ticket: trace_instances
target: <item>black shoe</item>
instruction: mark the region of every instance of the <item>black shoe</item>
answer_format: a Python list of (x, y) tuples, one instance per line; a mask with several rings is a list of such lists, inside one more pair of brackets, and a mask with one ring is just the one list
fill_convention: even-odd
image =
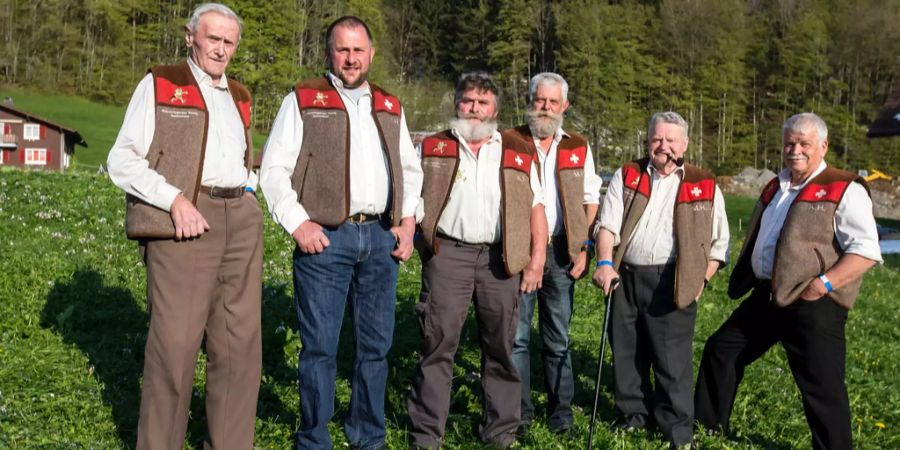
[(549, 431), (553, 434), (560, 437), (565, 438), (575, 438), (578, 434), (577, 427), (570, 423), (562, 426), (554, 427), (549, 427)]
[(610, 430), (614, 432), (631, 433), (646, 428), (646, 419), (640, 415), (634, 415), (617, 421), (610, 426)]

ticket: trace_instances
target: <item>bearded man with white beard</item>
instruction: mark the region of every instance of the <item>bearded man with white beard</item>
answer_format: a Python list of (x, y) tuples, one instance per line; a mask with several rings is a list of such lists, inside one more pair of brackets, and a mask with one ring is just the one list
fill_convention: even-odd
[(479, 429), (480, 440), (503, 449), (513, 444), (520, 419), (520, 379), (510, 356), (519, 315), (520, 296), (540, 289), (546, 250), (547, 230), (543, 198), (532, 146), (514, 134), (498, 132), (496, 119), (499, 108), (499, 90), (489, 75), (482, 71), (461, 75), (455, 90), (456, 117), (450, 121), (450, 129), (425, 138), (420, 148), (422, 158), (424, 215), (421, 224), (422, 291), (416, 309), (423, 343), (408, 405), (412, 425), (410, 431), (413, 448), (441, 448), (449, 411), (454, 359), (470, 302), (474, 300), (482, 355), (483, 421)]
[(520, 436), (526, 433), (534, 417), (534, 407), (531, 398), (529, 342), (534, 311), (538, 309), (538, 328), (541, 336), (543, 377), (548, 399), (548, 429), (557, 434), (571, 429), (573, 423), (572, 404), (575, 387), (569, 348), (569, 326), (573, 310), (575, 281), (586, 274), (593, 242), (589, 235), (589, 225), (594, 221), (598, 208), (602, 181), (596, 173), (590, 146), (585, 137), (562, 129), (563, 115), (569, 106), (567, 99), (568, 85), (563, 77), (555, 73), (546, 72), (535, 75), (530, 81), (527, 123), (509, 131), (518, 135), (534, 148), (540, 180), (546, 198), (545, 213), (550, 237), (547, 244), (547, 257), (540, 290), (524, 296), (513, 351), (513, 359), (522, 381), (522, 415), (519, 431)]

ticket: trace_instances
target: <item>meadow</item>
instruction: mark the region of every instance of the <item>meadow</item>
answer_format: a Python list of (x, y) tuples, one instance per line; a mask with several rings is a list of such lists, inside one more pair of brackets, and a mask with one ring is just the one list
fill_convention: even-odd
[[(0, 168), (0, 385), (0, 449), (117, 449), (134, 447), (146, 331), (145, 274), (135, 243), (125, 239), (123, 229), (123, 196), (105, 176), (81, 171), (53, 174)], [(852, 424), (857, 449), (900, 448), (900, 319), (896, 299), (900, 286), (900, 258), (890, 258), (866, 276), (861, 295), (847, 322), (847, 379), (853, 415)], [(299, 342), (292, 298), (290, 263), (292, 241), (267, 216), (264, 234), (265, 244), (263, 298), (263, 374), (257, 410), (256, 447), (263, 449), (289, 449), (298, 422), (299, 400), (295, 384)], [(777, 347), (748, 369), (735, 406), (732, 437), (697, 437), (701, 449), (784, 449), (811, 447), (798, 392), (789, 373), (783, 350)], [(585, 448), (591, 407), (603, 308), (600, 293), (583, 279), (576, 290), (572, 356), (576, 378), (576, 433), (561, 437), (551, 434), (540, 420), (518, 448), (539, 449)], [(397, 318), (387, 398), (388, 448), (401, 449), (408, 447), (405, 405), (420, 343), (413, 311), (420, 285), (419, 263), (414, 259), (402, 265), (397, 300)], [(446, 443), (448, 449), (482, 448), (474, 435), (480, 418), (479, 350), (471, 316), (454, 369), (453, 394)], [(614, 434), (604, 426), (616, 418), (611, 398), (612, 378), (607, 366), (604, 371), (596, 448), (659, 449), (666, 445), (655, 433)], [(694, 345), (695, 366), (705, 341), (737, 304), (724, 295), (728, 268), (713, 280), (700, 303)], [(347, 448), (341, 425), (348, 406), (351, 338), (349, 323), (344, 322), (337, 385), (337, 413), (329, 428), (337, 448)], [(200, 448), (204, 431), (204, 367), (202, 355), (196, 373), (186, 448)], [(754, 200), (732, 197), (726, 199), (733, 234), (732, 253), (738, 252), (744, 231), (738, 230), (739, 221), (745, 224)], [(546, 396), (537, 389), (534, 393), (539, 415), (546, 409)], [(535, 373), (533, 386), (541, 386), (540, 373)]]

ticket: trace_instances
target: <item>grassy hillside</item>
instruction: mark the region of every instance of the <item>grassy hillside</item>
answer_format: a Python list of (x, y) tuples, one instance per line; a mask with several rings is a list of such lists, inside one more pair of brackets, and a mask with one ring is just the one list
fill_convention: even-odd
[[(77, 170), (96, 172), (97, 168), (106, 161), (107, 154), (115, 141), (122, 123), (127, 105), (107, 105), (98, 103), (79, 97), (46, 93), (33, 90), (7, 87), (0, 87), (0, 99), (13, 98), (15, 107), (76, 130), (80, 133), (87, 143), (87, 147), (76, 146), (73, 168)], [(255, 131), (253, 143), (258, 153), (265, 141), (265, 136)]]
[[(78, 172), (51, 174), (0, 169), (0, 388), (0, 448), (130, 448), (134, 445), (147, 321), (144, 272), (135, 244), (124, 239), (122, 194), (103, 176)], [(899, 259), (876, 268), (866, 278), (859, 301), (848, 322), (847, 380), (850, 394), (856, 449), (900, 448), (900, 320), (896, 300), (900, 284)], [(263, 376), (257, 412), (256, 447), (268, 449), (289, 448), (299, 418), (296, 372), (300, 344), (293, 307), (290, 267), (291, 242), (285, 233), (266, 216), (263, 299)], [(775, 449), (810, 448), (810, 441), (797, 389), (791, 379), (783, 350), (776, 347), (747, 371), (732, 421), (735, 434), (731, 439), (700, 437), (701, 449)], [(519, 448), (538, 449), (584, 448), (590, 414), (603, 308), (599, 292), (584, 280), (578, 286), (572, 331), (577, 433), (563, 438), (551, 435), (541, 420)], [(387, 403), (388, 447), (394, 449), (407, 449), (405, 402), (421, 342), (413, 312), (420, 287), (418, 262), (402, 264)], [(457, 358), (446, 449), (480, 448), (474, 436), (480, 412), (477, 339), (471, 317)], [(706, 339), (738, 303), (724, 297), (727, 272), (714, 279), (700, 304), (694, 347), (696, 363)], [(339, 362), (336, 417), (329, 426), (337, 449), (346, 447), (340, 425), (347, 412), (351, 358), (350, 326), (344, 326)], [(658, 449), (666, 447), (657, 434), (614, 435), (601, 424), (596, 448)], [(198, 364), (186, 448), (199, 448), (204, 432), (204, 368)], [(611, 370), (604, 371), (600, 420), (607, 423), (614, 419)], [(736, 240), (738, 217), (746, 218), (753, 200), (728, 198), (727, 203)], [(546, 396), (535, 391), (538, 415), (546, 409)], [(539, 373), (534, 374), (534, 386), (542, 386)], [(732, 243), (733, 254), (741, 242)]]

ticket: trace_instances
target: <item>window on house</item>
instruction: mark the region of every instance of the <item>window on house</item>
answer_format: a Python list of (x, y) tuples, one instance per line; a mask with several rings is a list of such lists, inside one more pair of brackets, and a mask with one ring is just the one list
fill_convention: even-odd
[(25, 151), (25, 165), (47, 165), (47, 149), (42, 149), (27, 148)]
[(34, 141), (40, 139), (40, 124), (28, 124), (24, 124), (23, 135), (24, 140)]

